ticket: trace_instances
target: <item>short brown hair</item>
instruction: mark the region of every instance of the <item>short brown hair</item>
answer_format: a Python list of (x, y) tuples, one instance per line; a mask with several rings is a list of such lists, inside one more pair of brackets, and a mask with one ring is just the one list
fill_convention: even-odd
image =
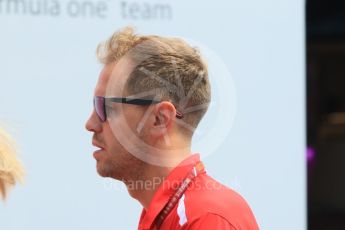
[(170, 100), (183, 115), (184, 126), (189, 132), (193, 132), (206, 112), (211, 99), (211, 91), (208, 76), (207, 66), (196, 47), (192, 47), (180, 38), (172, 38), (158, 36), (154, 35), (142, 36), (135, 34), (133, 28), (129, 27), (125, 28), (115, 33), (105, 42), (100, 44), (97, 49), (97, 54), (99, 59), (103, 64), (107, 64), (118, 61), (122, 57), (126, 55), (136, 64), (126, 83), (126, 91), (131, 94), (136, 94), (146, 92), (150, 92), (162, 100)]

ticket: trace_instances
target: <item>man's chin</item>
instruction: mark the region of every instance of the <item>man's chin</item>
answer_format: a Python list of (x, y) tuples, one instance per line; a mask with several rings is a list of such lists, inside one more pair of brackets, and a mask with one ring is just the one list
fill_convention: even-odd
[(100, 176), (106, 178), (112, 178), (117, 180), (121, 180), (120, 176), (116, 175), (116, 173), (111, 169), (110, 168), (103, 165), (100, 165), (99, 161), (97, 164), (97, 172), (99, 175)]
[(104, 177), (110, 177), (110, 173), (109, 170), (105, 170), (105, 168), (101, 166), (99, 162), (97, 162), (97, 167), (96, 165), (97, 170), (97, 174), (98, 172), (99, 176)]

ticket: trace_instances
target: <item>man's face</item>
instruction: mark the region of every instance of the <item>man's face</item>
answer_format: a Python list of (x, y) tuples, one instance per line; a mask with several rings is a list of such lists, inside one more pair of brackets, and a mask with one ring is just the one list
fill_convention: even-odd
[[(141, 173), (143, 162), (132, 155), (123, 145), (123, 140), (129, 141), (131, 134), (135, 133), (136, 128), (144, 113), (144, 108), (140, 106), (116, 103), (112, 103), (110, 108), (107, 112), (107, 121), (101, 122), (94, 109), (86, 124), (86, 129), (93, 133), (92, 144), (98, 148), (94, 153), (94, 157), (97, 162), (97, 170), (100, 175), (104, 177), (111, 177), (120, 180), (125, 180), (132, 179)], [(116, 63), (105, 65), (100, 75), (94, 94), (96, 96), (119, 97), (125, 97), (124, 89), (125, 83), (133, 67), (133, 66), (128, 58), (122, 58)], [(140, 135), (142, 139), (146, 139), (144, 130)]]

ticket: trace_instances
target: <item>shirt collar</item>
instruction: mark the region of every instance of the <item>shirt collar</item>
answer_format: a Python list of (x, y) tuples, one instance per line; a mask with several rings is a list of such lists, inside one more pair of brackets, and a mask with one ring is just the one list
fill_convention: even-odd
[(177, 165), (169, 174), (164, 180), (154, 195), (152, 200), (147, 210), (143, 209), (141, 214), (139, 226), (140, 229), (149, 229), (155, 219), (161, 210), (162, 210), (176, 190), (182, 181), (187, 175), (190, 170), (194, 167), (196, 163), (200, 161), (200, 154), (196, 153), (189, 156)]

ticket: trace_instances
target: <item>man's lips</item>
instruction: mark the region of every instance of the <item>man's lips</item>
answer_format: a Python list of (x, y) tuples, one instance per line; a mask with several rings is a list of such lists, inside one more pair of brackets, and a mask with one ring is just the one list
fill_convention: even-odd
[(104, 148), (103, 146), (99, 144), (95, 141), (93, 139), (92, 144), (92, 145), (100, 149), (101, 150), (105, 149)]
[(92, 143), (92, 145), (98, 148), (95, 152), (94, 150), (93, 156), (96, 160), (98, 159), (98, 155), (104, 150), (104, 147), (93, 140)]

